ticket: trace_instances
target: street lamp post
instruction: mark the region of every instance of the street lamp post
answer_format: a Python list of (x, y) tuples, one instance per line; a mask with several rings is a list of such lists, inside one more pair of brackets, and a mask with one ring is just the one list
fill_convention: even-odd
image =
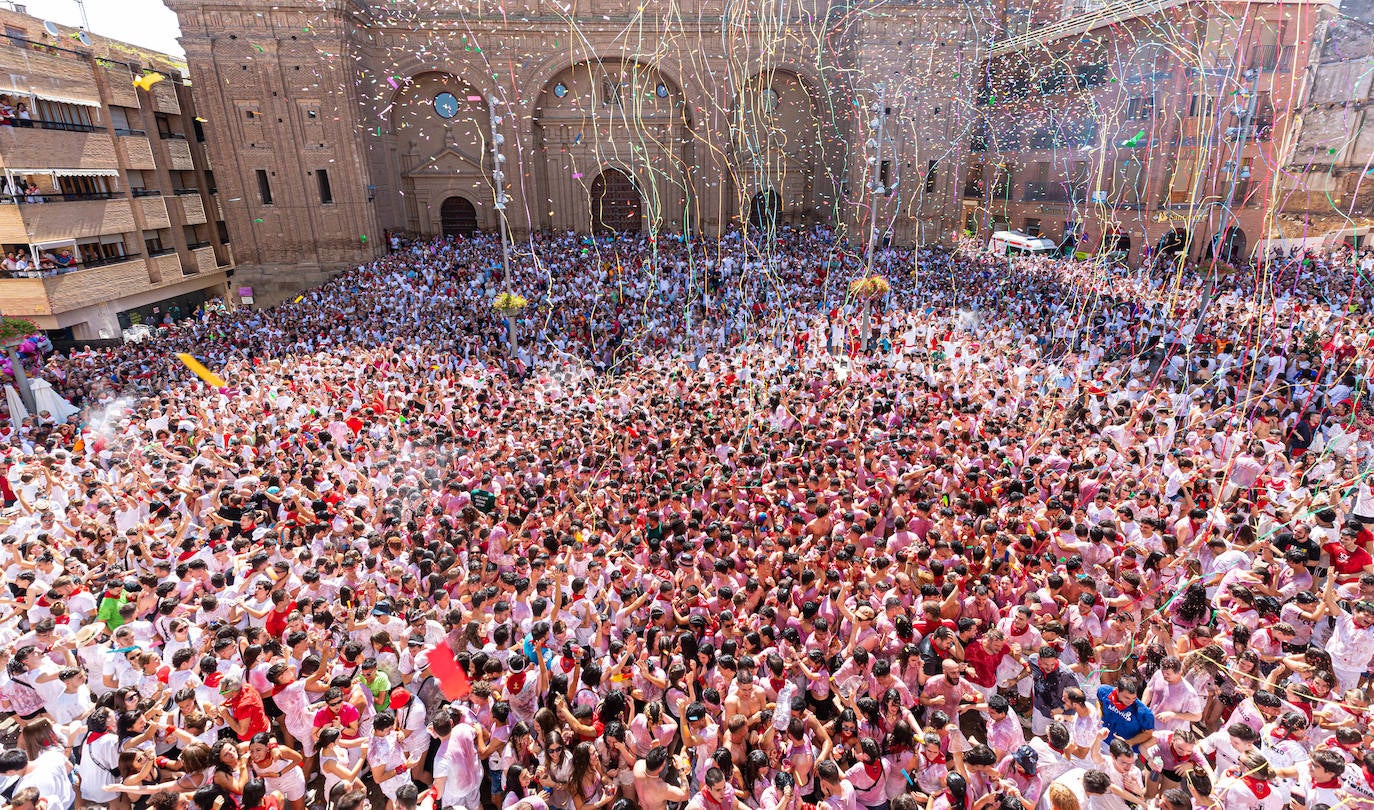
[[(873, 108), (874, 116), (868, 124), (870, 130), (876, 134), (868, 140), (868, 146), (875, 151), (870, 158), (873, 166), (870, 176), (870, 223), (866, 269), (866, 277), (872, 278), (876, 248), (878, 228), (878, 199), (889, 190), (884, 186), (884, 179), (881, 175), (885, 135), (887, 89), (885, 83), (877, 86), (880, 94), (877, 105)], [(871, 327), (871, 297), (866, 296), (863, 301), (861, 329), (863, 351), (868, 352)]]
[[(1218, 252), (1233, 246), (1228, 234), (1234, 215), (1234, 201), (1242, 171), (1243, 153), (1255, 121), (1258, 105), (1258, 91), (1259, 71), (1252, 67), (1243, 75), (1250, 80), (1249, 88), (1245, 91), (1248, 96), (1247, 103), (1240, 117), (1237, 136), (1231, 159), (1223, 168), (1229, 165), (1230, 177), (1229, 185), (1218, 230), (1213, 240), (1212, 265), (1208, 267), (1207, 279), (1199, 306), (1195, 332), (1202, 329), (1206, 312), (1214, 292), (1215, 280), (1215, 262), (1220, 258)], [(1228, 251), (1227, 261), (1228, 265), (1234, 258)]]
[[(489, 104), (493, 165), (492, 176), (495, 203), (502, 246), (503, 291), (509, 293), (512, 288), (512, 282), (509, 253), (509, 240), (506, 217), (508, 197), (505, 190), (503, 165), (506, 159), (501, 147), (504, 143), (504, 135), (499, 131), (503, 118), (496, 112), (500, 100), (493, 94), (488, 100)], [(509, 355), (513, 360), (516, 355), (516, 332), (515, 311), (506, 312), (508, 331), (508, 349)]]

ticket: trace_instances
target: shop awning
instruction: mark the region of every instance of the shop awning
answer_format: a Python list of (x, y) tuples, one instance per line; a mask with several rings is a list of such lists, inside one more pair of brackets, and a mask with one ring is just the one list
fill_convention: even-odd
[(66, 177), (118, 177), (119, 173), (117, 169), (77, 169), (55, 168), (48, 171), (57, 176)]
[(69, 104), (93, 107), (97, 108), (101, 107), (99, 100), (45, 92), (36, 91), (32, 94), (38, 98), (52, 102)]

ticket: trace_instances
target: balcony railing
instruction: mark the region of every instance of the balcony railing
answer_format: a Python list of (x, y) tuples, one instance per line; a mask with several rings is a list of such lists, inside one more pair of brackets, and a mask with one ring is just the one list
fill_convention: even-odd
[(121, 256), (104, 257), (83, 261), (76, 261), (65, 266), (59, 265), (48, 266), (16, 273), (12, 277), (21, 278), (45, 278), (64, 275), (78, 271), (127, 262), (140, 258), (140, 253)]
[(965, 184), (963, 191), (963, 196), (967, 198), (981, 198), (983, 195), (983, 190), (980, 184)]
[(118, 192), (59, 193), (55, 192), (42, 192), (32, 195), (22, 195), (16, 194), (0, 195), (0, 203), (19, 204), (36, 204), (81, 201), (104, 200), (114, 199), (123, 196)]
[(199, 188), (175, 188), (172, 193), (177, 196), (188, 195), (199, 195)]
[(37, 119), (27, 119), (17, 118), (12, 120), (12, 125), (16, 128), (32, 128), (76, 132), (102, 132), (106, 130), (104, 126)]
[(120, 128), (115, 128), (116, 135), (123, 136), (137, 136), (146, 137), (146, 131), (138, 129)]
[(187, 136), (183, 133), (164, 131), (159, 131), (159, 137), (164, 140), (169, 139), (187, 141)]
[(1025, 183), (1025, 190), (1023, 196), (1023, 202), (1067, 202), (1067, 195), (1062, 183), (1033, 181)]
[(208, 241), (198, 241), (196, 242), (192, 242), (187, 245), (188, 250), (195, 250), (197, 249), (211, 246), (211, 243)]
[(155, 257), (165, 256), (167, 255), (174, 254), (177, 250), (173, 247), (166, 247), (148, 251), (148, 256)]
[(158, 189), (139, 188), (141, 189), (133, 189), (132, 194), (135, 198), (144, 197), (162, 196), (162, 192)]
[(142, 257), (142, 254), (136, 253), (119, 256), (103, 257), (83, 262), (79, 269), (86, 269), (122, 263), (134, 260)]

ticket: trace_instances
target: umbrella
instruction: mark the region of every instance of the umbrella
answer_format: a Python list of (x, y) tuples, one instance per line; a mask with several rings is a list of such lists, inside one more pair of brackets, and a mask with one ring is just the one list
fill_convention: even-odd
[(29, 414), (17, 389), (13, 385), (5, 384), (5, 395), (9, 411), (12, 424), (17, 425)]
[(69, 416), (79, 413), (81, 411), (57, 394), (49, 382), (40, 378), (33, 380), (31, 384), (36, 410), (40, 412), (46, 409), (57, 423), (65, 422)]

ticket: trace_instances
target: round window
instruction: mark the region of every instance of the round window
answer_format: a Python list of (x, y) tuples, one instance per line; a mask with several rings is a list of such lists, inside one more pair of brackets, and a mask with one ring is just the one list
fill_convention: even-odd
[(553, 91), (554, 95), (559, 98), (562, 98), (566, 96), (568, 92), (566, 85), (560, 82), (554, 86)]
[(659, 83), (656, 88), (656, 95), (661, 99), (667, 98), (669, 94), (669, 90), (665, 84)]
[(777, 110), (779, 103), (779, 97), (777, 92), (771, 88), (767, 88), (763, 91), (762, 98), (762, 103), (764, 111), (771, 113)]
[(434, 97), (434, 105), (436, 113), (441, 117), (445, 119), (453, 118), (457, 114), (459, 105), (457, 99), (452, 93), (446, 92), (441, 92)]

